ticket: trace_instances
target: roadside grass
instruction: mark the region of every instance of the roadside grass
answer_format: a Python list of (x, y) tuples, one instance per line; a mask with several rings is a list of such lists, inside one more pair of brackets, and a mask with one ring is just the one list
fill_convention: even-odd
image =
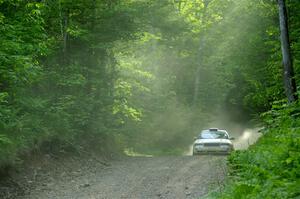
[(266, 125), (266, 127), (263, 132), (263, 136), (254, 145), (250, 146), (248, 150), (242, 151), (236, 151), (228, 157), (228, 177), (224, 184), (225, 188), (221, 187), (217, 190), (212, 192), (204, 198), (209, 199), (215, 198), (224, 199), (273, 199), (300, 198), (300, 121), (299, 114), (300, 106), (296, 104), (289, 106), (274, 106), (272, 110), (262, 115)]

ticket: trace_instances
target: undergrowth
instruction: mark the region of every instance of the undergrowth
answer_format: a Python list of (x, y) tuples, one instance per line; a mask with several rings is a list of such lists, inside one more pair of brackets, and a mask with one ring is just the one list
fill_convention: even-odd
[(230, 155), (228, 159), (229, 173), (228, 181), (225, 184), (225, 188), (218, 193), (216, 192), (210, 194), (208, 198), (233, 199), (272, 199), (300, 198), (300, 116), (300, 108), (299, 104), (287, 105), (278, 102), (273, 105), (272, 110), (262, 115), (265, 125), (263, 132), (264, 135), (252, 146), (248, 150), (240, 151), (236, 151)]

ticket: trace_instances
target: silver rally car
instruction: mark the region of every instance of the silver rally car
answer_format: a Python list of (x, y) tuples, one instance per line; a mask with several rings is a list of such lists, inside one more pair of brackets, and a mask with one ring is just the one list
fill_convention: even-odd
[(202, 154), (207, 154), (211, 153), (216, 154), (230, 154), (234, 149), (232, 142), (230, 141), (234, 139), (235, 138), (230, 137), (227, 131), (218, 129), (219, 128), (210, 128), (210, 129), (202, 131), (199, 136), (195, 138), (195, 141), (193, 145), (193, 155)]

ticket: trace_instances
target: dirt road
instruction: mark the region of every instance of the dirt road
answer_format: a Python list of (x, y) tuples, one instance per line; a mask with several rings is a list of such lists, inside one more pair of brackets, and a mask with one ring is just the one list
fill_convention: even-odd
[[(26, 177), (25, 182), (29, 185), (17, 198), (28, 199), (117, 199), (121, 198), (128, 199), (140, 199), (163, 198), (169, 199), (200, 198), (209, 192), (208, 191), (218, 187), (219, 183), (223, 180), (225, 172), (225, 156), (183, 156), (181, 157), (130, 157), (122, 158), (118, 160), (110, 161), (108, 165), (104, 165), (92, 159), (81, 161), (78, 165), (78, 160), (69, 161), (61, 160), (61, 164), (52, 165), (46, 162), (38, 167), (32, 168), (31, 174)], [(24, 176), (20, 180), (24, 182)]]

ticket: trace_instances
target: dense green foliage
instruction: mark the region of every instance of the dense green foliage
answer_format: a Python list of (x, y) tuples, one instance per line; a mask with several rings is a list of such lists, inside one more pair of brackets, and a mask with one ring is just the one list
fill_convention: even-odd
[[(157, 154), (179, 154), (188, 148), (194, 135), (213, 120), (219, 120), (218, 115), (226, 115), (229, 119), (240, 122), (257, 119), (262, 113), (267, 124), (265, 135), (259, 142), (248, 151), (234, 153), (230, 158), (230, 164), (233, 180), (222, 197), (233, 198), (240, 198), (247, 192), (245, 198), (291, 197), (297, 195), (299, 180), (299, 134), (297, 129), (299, 124), (297, 112), (299, 104), (283, 107), (275, 104), (285, 98), (282, 80), (281, 54), (279, 36), (278, 10), (276, 0), (196, 0), (192, 1), (152, 0), (48, 0), (41, 1), (27, 0), (0, 0), (0, 168), (15, 164), (21, 155), (43, 149), (48, 153), (62, 152), (71, 149), (78, 151), (85, 147), (91, 147), (104, 153), (112, 150)], [(300, 4), (298, 0), (287, 0), (291, 46), (296, 78), (299, 86), (300, 62)]]
[[(128, 96), (128, 88), (116, 85), (117, 79), (116, 64), (113, 54), (114, 42), (121, 40), (125, 41), (134, 38), (137, 28), (131, 15), (137, 11), (126, 5), (122, 6), (103, 1), (46, 1), (40, 4), (33, 1), (9, 1), (0, 1), (1, 43), (0, 51), (1, 61), (1, 115), (0, 164), (5, 166), (16, 161), (19, 154), (40, 148), (46, 142), (50, 142), (46, 148), (51, 151), (55, 150), (52, 145), (76, 145), (76, 140), (85, 140), (81, 143), (96, 141), (99, 150), (103, 150), (112, 144), (114, 138), (106, 136), (113, 131), (123, 117), (131, 117), (135, 118), (138, 112), (127, 105), (126, 100), (121, 103), (116, 99), (123, 99)], [(124, 112), (121, 116), (115, 115), (112, 109), (117, 106)], [(55, 146), (59, 150), (65, 146)]]
[(230, 176), (228, 182), (229, 183), (221, 194), (217, 194), (218, 198), (238, 199), (249, 198), (253, 199), (266, 198), (264, 199), (273, 198), (279, 199), (290, 198), (295, 198), (300, 195), (300, 139), (299, 128), (300, 124), (299, 117), (299, 103), (288, 107), (278, 102), (278, 103), (273, 106), (272, 110), (262, 115), (267, 125), (263, 132), (263, 135), (257, 143), (246, 151), (237, 151), (229, 157), (229, 167)]
[(0, 38), (1, 42), (0, 51), (0, 76), (1, 80), (0, 87), (0, 101), (1, 105), (0, 114), (0, 133), (0, 159), (1, 165), (16, 158), (16, 154), (20, 148), (25, 147), (25, 143), (32, 140), (39, 128), (38, 124), (40, 120), (38, 115), (28, 113), (42, 112), (41, 102), (37, 99), (33, 99), (26, 93), (25, 88), (37, 82), (42, 74), (42, 70), (38, 62), (37, 57), (42, 56), (49, 53), (47, 45), (47, 36), (42, 25), (44, 23), (40, 11), (39, 5), (28, 3), (24, 3), (21, 1), (0, 1), (1, 6), (0, 17)]
[[(70, 146), (77, 148), (92, 146), (104, 152), (117, 143), (120, 149), (131, 147), (146, 150), (169, 145), (183, 138), (183, 142), (178, 143), (179, 152), (191, 141), (183, 132), (193, 132), (185, 127), (190, 126), (194, 113), (189, 112), (191, 101), (191, 93), (185, 91), (187, 87), (192, 90), (192, 79), (185, 85), (181, 85), (192, 77), (182, 72), (190, 61), (187, 56), (195, 51), (196, 47), (184, 51), (185, 41), (193, 39), (190, 33), (193, 27), (178, 11), (177, 4), (169, 1), (133, 1), (79, 0), (75, 1), (61, 0), (49, 0), (40, 2), (16, 0), (1, 0), (0, 5), (1, 41), (0, 51), (1, 61), (1, 93), (0, 144), (0, 166), (14, 164), (22, 154), (41, 149), (51, 152), (66, 150)], [(181, 119), (182, 123), (174, 126), (174, 122)], [(164, 122), (161, 118), (170, 118), (168, 122)], [(153, 141), (144, 143), (151, 136)], [(171, 118), (166, 114), (172, 114), (175, 116)], [(174, 115), (174, 108), (178, 110)]]

